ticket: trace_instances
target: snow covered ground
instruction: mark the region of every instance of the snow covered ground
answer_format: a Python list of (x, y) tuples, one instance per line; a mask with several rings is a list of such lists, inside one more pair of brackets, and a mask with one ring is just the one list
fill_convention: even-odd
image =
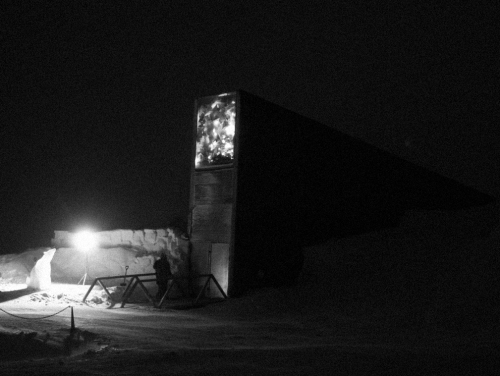
[(499, 370), (497, 351), (491, 342), (492, 336), (477, 332), (474, 339), (452, 331), (434, 331), (422, 326), (408, 325), (393, 311), (392, 318), (371, 312), (356, 312), (355, 307), (332, 306), (328, 309), (302, 305), (297, 289), (265, 289), (246, 296), (193, 309), (156, 309), (145, 303), (128, 305), (124, 308), (109, 308), (108, 304), (93, 298), (87, 306), (79, 302), (85, 291), (77, 286), (57, 286), (63, 290), (28, 294), (0, 304), (0, 308), (12, 314), (32, 319), (53, 314), (73, 304), (76, 331), (71, 337), (71, 310), (67, 309), (59, 314), (42, 320), (25, 320), (2, 313), (0, 331), (2, 359), (2, 375), (43, 374), (98, 375), (145, 375), (158, 374), (191, 375), (197, 374), (210, 375), (232, 374), (279, 375), (384, 374), (484, 374), (484, 370), (495, 372)]
[[(455, 234), (433, 236), (428, 229), (404, 227), (338, 240), (306, 249), (304, 271), (298, 286), (287, 288), (269, 288), (251, 291), (244, 296), (191, 308), (179, 300), (169, 301), (163, 309), (154, 308), (148, 301), (137, 301), (121, 308), (100, 291), (93, 292), (85, 305), (81, 300), (89, 286), (54, 284), (50, 291), (34, 292), (26, 290), (22, 284), (0, 283), (0, 345), (2, 375), (93, 375), (327, 375), (346, 374), (443, 375), (500, 374), (500, 360), (498, 308), (498, 256), (500, 233), (495, 232), (466, 240)], [(71, 310), (73, 306), (75, 329), (71, 335)]]

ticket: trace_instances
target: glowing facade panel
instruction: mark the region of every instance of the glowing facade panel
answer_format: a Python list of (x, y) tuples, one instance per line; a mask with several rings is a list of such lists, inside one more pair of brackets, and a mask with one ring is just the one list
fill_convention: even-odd
[(198, 104), (197, 113), (197, 125), (196, 148), (195, 167), (199, 168), (228, 165), (233, 163), (234, 157), (234, 145), (236, 114), (236, 94), (227, 94), (211, 98), (209, 101), (202, 102)]

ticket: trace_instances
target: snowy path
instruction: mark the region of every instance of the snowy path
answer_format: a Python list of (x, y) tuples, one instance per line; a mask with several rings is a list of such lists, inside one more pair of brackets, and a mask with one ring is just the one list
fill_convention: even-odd
[[(472, 352), (450, 351), (442, 344), (453, 340), (448, 337), (438, 342), (419, 339), (418, 333), (395, 331), (393, 327), (385, 327), (379, 322), (350, 317), (333, 311), (324, 311), (296, 305), (290, 294), (275, 290), (269, 290), (255, 295), (188, 310), (156, 309), (147, 304), (132, 304), (124, 308), (115, 307), (106, 309), (104, 304), (93, 306), (74, 303), (74, 317), (77, 331), (83, 338), (72, 347), (72, 356), (68, 357), (62, 353), (70, 331), (71, 323), (70, 309), (44, 320), (22, 320), (0, 312), (0, 333), (7, 333), (2, 339), (16, 338), (18, 346), (29, 342), (29, 333), (36, 332), (39, 343), (53, 344), (62, 351), (58, 356), (33, 361), (28, 354), (24, 358), (1, 362), (2, 375), (42, 374), (47, 375), (62, 373), (72, 375), (94, 374), (107, 375), (171, 374), (176, 375), (236, 375), (307, 374), (311, 375), (352, 374), (428, 374), (434, 372), (451, 375), (476, 373), (485, 368), (493, 371), (499, 369), (497, 358)], [(39, 317), (59, 311), (72, 301), (78, 302), (79, 291), (73, 298), (68, 294), (62, 299), (37, 300), (41, 295), (31, 294), (0, 303), (0, 308), (23, 317)], [(22, 340), (11, 335), (24, 331)]]

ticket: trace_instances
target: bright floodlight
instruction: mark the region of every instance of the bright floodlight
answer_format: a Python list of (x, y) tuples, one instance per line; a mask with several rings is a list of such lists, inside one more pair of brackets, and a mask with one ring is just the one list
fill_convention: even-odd
[(81, 231), (74, 235), (74, 237), (73, 241), (75, 246), (79, 249), (84, 250), (82, 251), (87, 251), (97, 246), (97, 239), (96, 234), (93, 233), (89, 231)]

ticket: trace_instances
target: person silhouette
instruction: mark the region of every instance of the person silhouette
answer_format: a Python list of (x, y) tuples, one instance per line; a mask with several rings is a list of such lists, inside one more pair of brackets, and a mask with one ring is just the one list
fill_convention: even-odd
[(169, 262), (166, 254), (162, 252), (160, 258), (156, 260), (153, 266), (155, 270), (156, 274), (156, 282), (158, 286), (158, 290), (156, 296), (156, 298), (159, 302), (167, 290), (169, 278), (172, 275)]

